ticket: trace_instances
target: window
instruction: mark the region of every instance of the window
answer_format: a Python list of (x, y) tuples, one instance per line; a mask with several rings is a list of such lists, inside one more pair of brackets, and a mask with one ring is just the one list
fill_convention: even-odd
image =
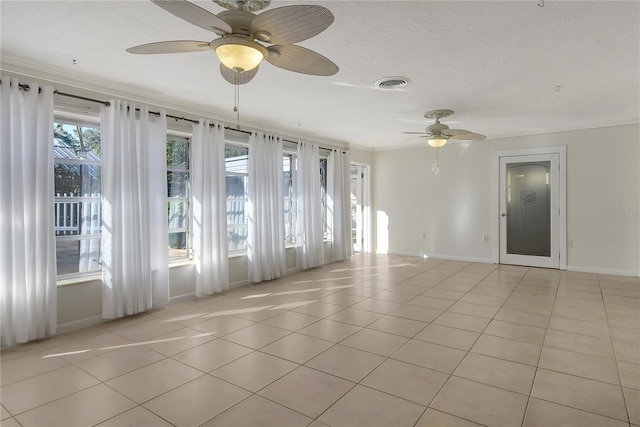
[(99, 128), (95, 125), (86, 125), (63, 120), (54, 122), (54, 211), (54, 227), (56, 239), (57, 276), (62, 276), (99, 271), (101, 267), (101, 229), (102, 223), (101, 210), (101, 145)]
[(246, 212), (248, 197), (248, 147), (226, 145), (225, 150), (226, 186), (227, 208), (228, 242), (228, 248), (229, 252), (234, 252), (246, 250), (247, 248), (248, 224)]
[(296, 241), (295, 228), (295, 214), (296, 206), (294, 181), (295, 161), (295, 156), (292, 154), (284, 153), (283, 158), (283, 185), (284, 207), (285, 242), (285, 245), (294, 245)]
[(329, 234), (327, 220), (328, 215), (327, 214), (327, 158), (320, 158), (320, 174), (322, 213), (323, 235), (323, 239), (325, 240), (329, 239)]
[(167, 169), (168, 220), (169, 233), (168, 237), (169, 245), (169, 261), (182, 260), (189, 257), (189, 221), (190, 215), (189, 192), (189, 139), (175, 136), (169, 136), (166, 145)]

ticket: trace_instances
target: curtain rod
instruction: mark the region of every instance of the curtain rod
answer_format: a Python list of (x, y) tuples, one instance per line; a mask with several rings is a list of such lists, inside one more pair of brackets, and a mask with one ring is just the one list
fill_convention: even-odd
[[(56, 95), (68, 97), (101, 104), (108, 107), (112, 104), (110, 102), (82, 96), (67, 93), (54, 89), (53, 93)], [(181, 120), (193, 123), (194, 124), (199, 124), (198, 120), (191, 119), (184, 117), (180, 117), (168, 114), (165, 115), (168, 117), (177, 120)], [(230, 127), (225, 125), (224, 129), (244, 133), (249, 135), (253, 132)], [(30, 91), (30, 85), (19, 83), (19, 90)], [(337, 151), (339, 150), (319, 146), (320, 149), (331, 151)], [(299, 142), (281, 138), (285, 142), (299, 144)], [(159, 116), (160, 112), (149, 111), (149, 114), (153, 114)], [(42, 90), (39, 88), (38, 92), (41, 93)], [(2, 80), (0, 78), (0, 85), (2, 84)], [(346, 152), (344, 149), (340, 151)], [(135, 110), (139, 112), (139, 109)], [(210, 126), (214, 126), (211, 123)]]

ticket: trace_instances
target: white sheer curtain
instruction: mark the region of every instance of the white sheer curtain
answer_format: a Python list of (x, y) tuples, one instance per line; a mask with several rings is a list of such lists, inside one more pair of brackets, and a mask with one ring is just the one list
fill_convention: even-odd
[(350, 205), (351, 201), (350, 182), (350, 156), (348, 152), (344, 152), (339, 151), (332, 151), (328, 157), (327, 164), (327, 204), (329, 213), (327, 220), (331, 227), (331, 233), (333, 241), (332, 248), (332, 261), (338, 261), (351, 257), (353, 250), (351, 234), (351, 218)]
[(166, 152), (166, 117), (163, 111), (159, 117), (150, 116), (148, 106), (139, 106), (139, 118), (137, 118), (136, 105), (115, 99), (110, 106), (101, 108), (103, 219), (102, 247), (103, 273), (102, 300), (103, 318), (110, 319), (145, 311), (152, 307), (165, 305), (169, 299)]
[(286, 272), (285, 262), (284, 200), (283, 195), (283, 154), (281, 138), (264, 134), (260, 132), (253, 132), (249, 138), (248, 207), (248, 246), (249, 282), (256, 282), (278, 278)]
[(321, 266), (324, 262), (323, 241), (322, 206), (321, 194), (319, 149), (317, 145), (304, 142), (300, 142), (297, 149), (296, 200), (296, 267), (306, 269)]
[(0, 92), (0, 280), (1, 344), (7, 346), (55, 334), (57, 322), (56, 253), (54, 232), (53, 115), (53, 91), (52, 87), (30, 84), (29, 90), (19, 89), (19, 80), (3, 76)]
[(224, 126), (214, 123), (210, 126), (210, 122), (202, 120), (193, 126), (191, 174), (193, 201), (193, 246), (196, 265), (196, 296), (210, 295), (214, 293), (218, 293), (229, 288), (226, 195)]

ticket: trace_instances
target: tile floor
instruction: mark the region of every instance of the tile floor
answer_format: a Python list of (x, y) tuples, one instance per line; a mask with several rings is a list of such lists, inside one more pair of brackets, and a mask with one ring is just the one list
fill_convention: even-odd
[(350, 260), (290, 275), (281, 279), (236, 289), (217, 296), (172, 304), (165, 309), (115, 321), (2, 351), (1, 426), (280, 426), (464, 426), (485, 425), (522, 426), (640, 426), (640, 286), (638, 278), (566, 272), (554, 270), (392, 256), (358, 255)]

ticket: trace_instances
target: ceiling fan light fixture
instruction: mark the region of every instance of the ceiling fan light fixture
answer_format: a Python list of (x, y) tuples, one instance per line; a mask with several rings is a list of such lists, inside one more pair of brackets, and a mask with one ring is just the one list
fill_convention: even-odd
[(211, 42), (211, 47), (216, 53), (221, 62), (230, 69), (241, 72), (252, 70), (257, 67), (268, 54), (267, 49), (255, 41), (243, 37), (231, 36), (225, 36)]
[(427, 141), (428, 145), (434, 148), (438, 148), (442, 147), (447, 143), (448, 139), (447, 137), (443, 136), (435, 136), (427, 138)]

